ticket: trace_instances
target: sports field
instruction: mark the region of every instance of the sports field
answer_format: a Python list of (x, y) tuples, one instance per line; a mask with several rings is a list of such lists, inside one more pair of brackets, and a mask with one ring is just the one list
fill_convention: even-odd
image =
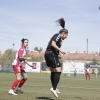
[(99, 74), (97, 78), (95, 78), (95, 75), (93, 75), (91, 76), (91, 80), (86, 81), (83, 75), (78, 75), (77, 78), (73, 78), (73, 75), (70, 76), (72, 77), (69, 77), (61, 75), (61, 80), (58, 86), (58, 89), (59, 87), (61, 93), (60, 93), (58, 98), (56, 99), (52, 93), (50, 92), (51, 84), (50, 79), (49, 81), (50, 74), (45, 74), (39, 73), (41, 74), (33, 73), (27, 73), (29, 78), (28, 79), (26, 83), (24, 85), (22, 89), (24, 90), (24, 94), (18, 94), (17, 96), (9, 95), (7, 93), (10, 88), (12, 83), (15, 78), (15, 75), (12, 73), (4, 73), (0, 72), (0, 100), (100, 100), (100, 76)]

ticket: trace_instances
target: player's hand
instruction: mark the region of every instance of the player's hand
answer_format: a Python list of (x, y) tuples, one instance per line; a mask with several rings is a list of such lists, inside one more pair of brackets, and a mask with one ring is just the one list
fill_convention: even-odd
[(32, 65), (29, 66), (33, 68), (31, 69), (36, 69), (36, 67)]
[(61, 55), (58, 55), (58, 58), (61, 59)]
[(60, 51), (62, 54), (66, 54), (66, 52), (62, 50)]
[(31, 60), (31, 57), (27, 57), (28, 60)]

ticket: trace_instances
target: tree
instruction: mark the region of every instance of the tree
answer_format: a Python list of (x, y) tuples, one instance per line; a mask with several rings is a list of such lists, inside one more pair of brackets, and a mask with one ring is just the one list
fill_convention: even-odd
[(34, 61), (39, 62), (40, 61), (40, 57), (36, 56), (38, 57), (31, 56), (31, 60), (29, 61)]
[(43, 50), (43, 48), (41, 46), (40, 49), (37, 51), (42, 52)]
[(97, 65), (99, 64), (99, 61), (95, 58), (92, 59), (92, 64)]
[(3, 66), (11, 66), (12, 62), (13, 62), (15, 55), (16, 52), (11, 49), (7, 49), (3, 55), (4, 56), (1, 56), (0, 60), (0, 64)]
[(40, 48), (36, 47), (35, 46), (34, 51), (42, 52), (43, 50), (43, 48), (41, 46)]
[(34, 51), (38, 51), (38, 47), (36, 47), (35, 46)]

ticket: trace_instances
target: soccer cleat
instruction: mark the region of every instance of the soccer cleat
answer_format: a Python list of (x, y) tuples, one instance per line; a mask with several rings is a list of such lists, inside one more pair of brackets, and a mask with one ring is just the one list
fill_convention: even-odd
[(59, 95), (60, 92), (59, 89), (56, 89), (56, 91)]
[[(59, 94), (60, 93), (59, 89), (56, 89), (56, 92)], [(52, 88), (49, 90), (53, 90), (53, 88)]]
[(58, 94), (57, 93), (55, 89), (54, 91), (52, 87), (50, 90), (54, 95), (54, 96), (58, 98)]
[(14, 91), (17, 93), (19, 92), (22, 93), (24, 92), (20, 89), (22, 88), (18, 88)]
[(15, 93), (14, 92), (13, 90), (9, 90), (8, 94), (13, 95), (19, 95)]

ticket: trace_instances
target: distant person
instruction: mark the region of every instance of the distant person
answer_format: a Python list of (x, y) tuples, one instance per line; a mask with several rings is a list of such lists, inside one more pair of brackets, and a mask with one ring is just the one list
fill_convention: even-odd
[(90, 81), (90, 70), (89, 66), (87, 66), (86, 73), (86, 80), (89, 79)]
[(0, 71), (2, 71), (2, 66), (0, 64)]
[(14, 61), (12, 64), (13, 69), (16, 76), (16, 79), (13, 83), (10, 90), (9, 90), (8, 94), (17, 95), (14, 91), (16, 89), (17, 92), (23, 93), (23, 91), (21, 89), (22, 85), (24, 84), (27, 79), (27, 74), (25, 72), (24, 67), (25, 69), (25, 64), (27, 64), (31, 67), (33, 68), (34, 66), (29, 64), (27, 61), (28, 60), (32, 59), (30, 57), (26, 57), (26, 48), (28, 45), (28, 39), (22, 39), (21, 42), (22, 40), (22, 45), (20, 49), (17, 51), (15, 60)]
[(76, 78), (77, 72), (76, 68), (74, 71), (74, 78)]
[(49, 42), (49, 43), (45, 52), (45, 58), (47, 66), (50, 68), (51, 74), (51, 78), (52, 88), (49, 90), (56, 96), (54, 97), (58, 97), (57, 86), (59, 82), (60, 78), (60, 77), (62, 70), (58, 55), (59, 55), (59, 52), (63, 53), (61, 54), (66, 54), (66, 52), (60, 49), (61, 45), (62, 45), (62, 41), (67, 38), (68, 34), (68, 30), (66, 29), (65, 28), (65, 22), (63, 18), (60, 19), (56, 21), (64, 28), (60, 30), (59, 33), (53, 35), (50, 41)]

